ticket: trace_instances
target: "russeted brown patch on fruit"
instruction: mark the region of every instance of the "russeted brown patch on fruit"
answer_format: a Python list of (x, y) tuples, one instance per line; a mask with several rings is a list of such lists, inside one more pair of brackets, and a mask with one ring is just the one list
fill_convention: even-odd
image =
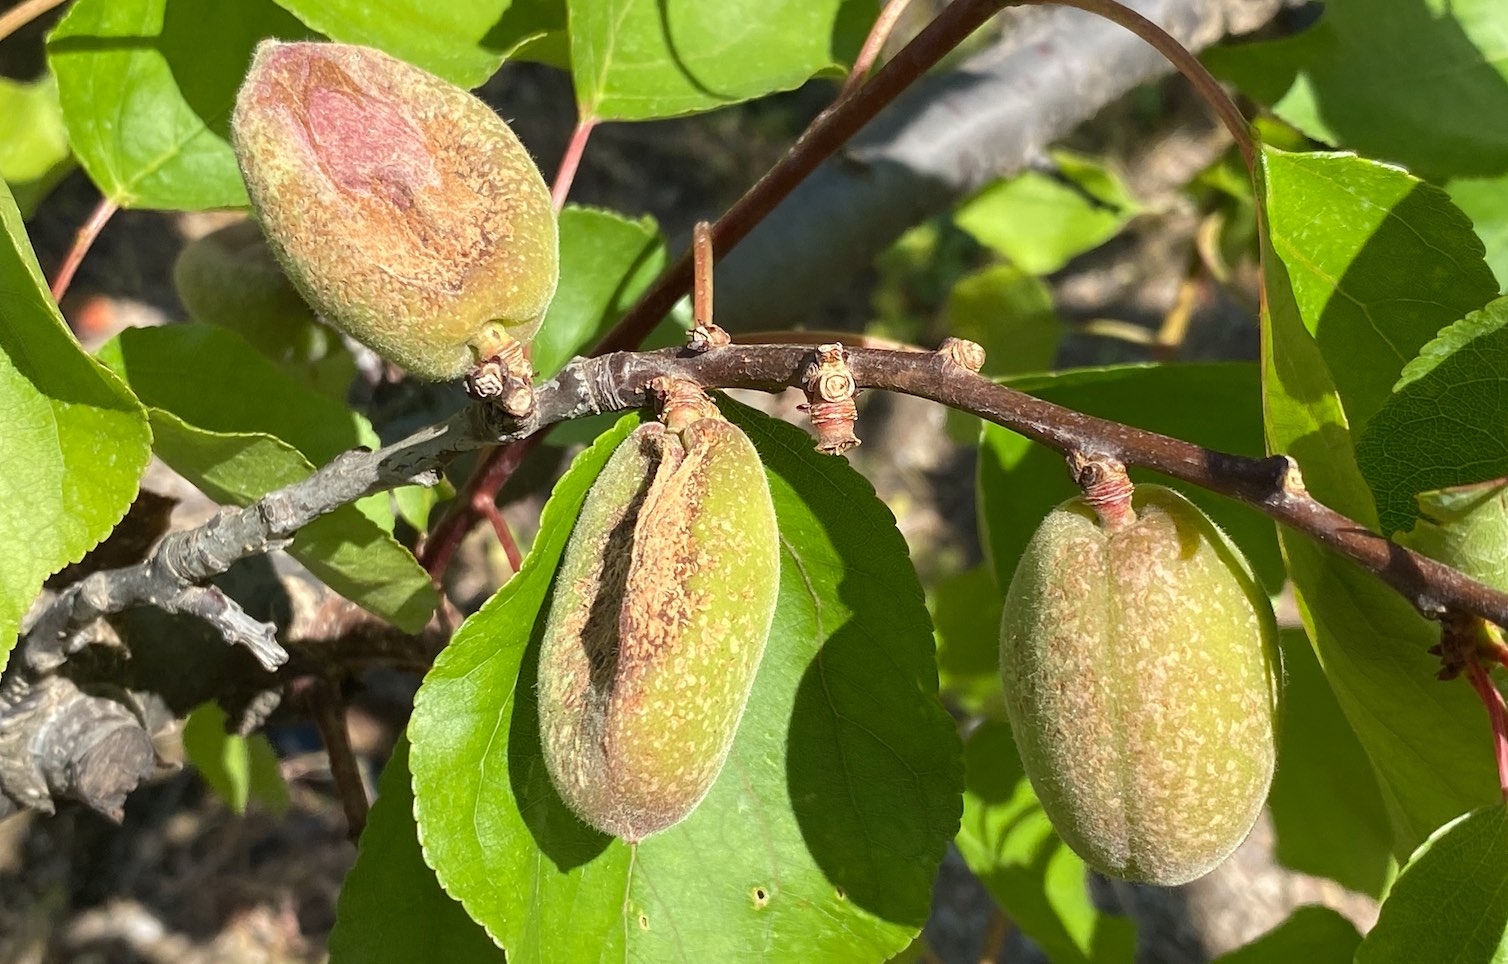
[[(779, 574), (778, 532), (766, 477), (756, 451), (743, 432), (720, 417), (693, 420), (677, 434), (657, 424), (641, 426), (612, 456), (590, 492), (564, 555), (541, 650), (539, 677), (541, 734), (547, 766), (564, 801), (590, 825), (633, 842), (683, 820), (707, 793), (722, 768), (749, 697), (773, 617)], [(645, 455), (650, 438), (666, 454), (656, 457)], [(611, 669), (596, 676), (582, 670), (587, 664)], [(618, 506), (639, 498), (636, 515)]]
[(1113, 876), (1167, 885), (1184, 882), (1210, 871), (1245, 838), (1262, 807), (1273, 774), (1279, 675), (1275, 628), (1267, 598), (1234, 546), (1196, 507), (1169, 489), (1142, 484), (1134, 492), (1135, 521), (1112, 532), (1080, 498), (1062, 504), (1045, 519), (1023, 554), (1007, 595), (1001, 633), (1002, 682), (1022, 762), (1045, 809), (1063, 839), (1091, 865)]

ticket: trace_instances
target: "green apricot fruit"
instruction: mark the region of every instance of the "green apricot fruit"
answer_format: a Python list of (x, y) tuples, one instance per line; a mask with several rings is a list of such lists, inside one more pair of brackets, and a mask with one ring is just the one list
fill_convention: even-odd
[(416, 376), (438, 381), (462, 376), (481, 362), (519, 349), (538, 330), (559, 277), (557, 226), (549, 192), (525, 148), (492, 109), (462, 89), (374, 49), (342, 44), (261, 42), (236, 101), (230, 129), (252, 206), (274, 254), (298, 290), (325, 320)]
[(643, 424), (614, 452), (588, 494), (563, 556), (540, 652), (538, 694), (543, 755), (555, 787), (566, 804), (590, 826), (633, 843), (677, 823), (690, 814), (712, 786), (725, 761), (749, 697), (773, 619), (779, 580), (779, 552), (776, 518), (763, 466), (746, 434), (720, 417), (701, 417), (674, 431), (658, 423)]
[(1090, 865), (1109, 876), (1171, 886), (1202, 876), (1227, 857), (1246, 837), (1264, 805), (1274, 770), (1280, 675), (1276, 628), (1268, 599), (1232, 542), (1196, 507), (1171, 489), (1138, 484), (1131, 501), (1132, 513), (1108, 526), (1082, 498), (1071, 499), (1050, 512), (1026, 547), (1007, 593), (1001, 631), (1001, 665), (1006, 705), (1022, 762), (1040, 802), (1062, 839)]

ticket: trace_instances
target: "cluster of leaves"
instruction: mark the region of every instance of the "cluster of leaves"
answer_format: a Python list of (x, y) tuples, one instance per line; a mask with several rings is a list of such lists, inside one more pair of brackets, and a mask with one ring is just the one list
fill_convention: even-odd
[[(525, 567), (459, 630), (422, 685), (406, 742), (388, 765), (330, 945), (335, 960), (496, 960), (500, 944), (514, 960), (733, 958), (750, 952), (803, 960), (882, 960), (906, 947), (926, 919), (935, 868), (951, 841), (1010, 917), (1057, 961), (1129, 961), (1134, 929), (1089, 902), (1084, 865), (1057, 840), (1020, 769), (1000, 708), (994, 657), (999, 598), (1035, 522), (1071, 491), (1057, 455), (993, 425), (980, 436), (979, 501), (988, 565), (940, 581), (927, 602), (890, 513), (844, 461), (817, 456), (800, 431), (730, 405), (766, 461), (782, 533), (782, 580), (774, 631), (724, 776), (691, 819), (633, 848), (584, 828), (557, 799), (539, 757), (532, 681), (553, 570), (586, 491), (633, 415), (586, 448), (555, 487)], [(1508, 101), (1508, 69), (1492, 57), (1508, 15), (1494, 0), (1334, 0), (1317, 26), (1292, 39), (1214, 51), (1211, 66), (1308, 137), (1408, 166), (1339, 153), (1263, 151), (1258, 189), (1212, 171), (1231, 209), (1262, 213), (1266, 295), (1260, 364), (1121, 366), (1048, 373), (1059, 334), (1042, 277), (1121, 231), (1140, 206), (1089, 158), (1058, 155), (1059, 180), (1032, 173), (995, 184), (965, 204), (952, 220), (1000, 259), (950, 286), (948, 321), (956, 333), (1015, 346), (990, 373), (1056, 402), (1235, 453), (1290, 452), (1319, 499), (1382, 532), (1407, 533), (1480, 579), (1505, 589), (1502, 490), (1420, 494), (1508, 475), (1508, 394), (1501, 392), (1508, 308), (1497, 279), (1508, 273), (1508, 132), (1489, 123)], [(329, 378), (349, 364), (333, 339), (292, 358), (282, 341), (309, 321), (230, 311), (159, 329), (128, 331), (90, 357), (69, 336), (31, 252), (22, 219), (73, 161), (119, 206), (185, 210), (246, 204), (227, 139), (228, 108), (259, 39), (321, 37), (378, 46), (467, 87), (484, 82), (508, 56), (536, 59), (570, 70), (582, 120), (633, 121), (720, 108), (801, 83), (846, 62), (876, 11), (870, 0), (766, 0), (758, 5), (627, 0), (395, 0), (380, 7), (336, 0), (77, 0), (48, 40), (48, 76), (0, 88), (0, 167), (15, 193), (1, 192), (0, 459), (0, 646), (8, 647), (45, 577), (98, 543), (128, 510), (150, 452), (223, 503), (245, 504), (376, 434)], [(1504, 945), (1508, 914), (1494, 899), (1508, 872), (1487, 723), (1468, 687), (1435, 682), (1434, 627), (1374, 578), (1241, 506), (1190, 492), (1244, 548), (1271, 590), (1293, 581), (1307, 632), (1284, 637), (1289, 693), (1272, 808), (1282, 863), (1388, 900), (1366, 941), (1336, 915), (1307, 909), (1230, 960), (1270, 960), (1301, 946), (1307, 959), (1408, 960), (1421, 947), (1484, 961)], [(533, 353), (544, 377), (597, 340), (665, 264), (665, 245), (652, 221), (572, 206), (561, 217), (562, 285)], [(393, 534), (395, 512), (422, 531), (432, 497), (415, 492), (360, 501), (303, 530), (291, 551), (332, 588), (407, 630), (422, 626), (437, 602), (427, 576)], [(215, 740), (209, 716), (191, 727), (191, 751), (221, 789), (241, 803), (266, 767), (265, 747)], [(964, 741), (943, 702), (970, 718)]]

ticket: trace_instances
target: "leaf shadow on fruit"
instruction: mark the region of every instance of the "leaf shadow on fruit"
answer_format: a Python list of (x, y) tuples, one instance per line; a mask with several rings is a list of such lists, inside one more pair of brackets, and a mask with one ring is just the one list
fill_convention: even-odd
[[(590, 827), (579, 819), (562, 800), (551, 779), (545, 764), (541, 745), (536, 686), (540, 650), (547, 611), (547, 606), (540, 612), (521, 662), (509, 727), (507, 753), (510, 785), (520, 813), (536, 845), (555, 865), (557, 870), (564, 873), (594, 860), (613, 843), (614, 838)], [(546, 598), (553, 598), (553, 589)]]

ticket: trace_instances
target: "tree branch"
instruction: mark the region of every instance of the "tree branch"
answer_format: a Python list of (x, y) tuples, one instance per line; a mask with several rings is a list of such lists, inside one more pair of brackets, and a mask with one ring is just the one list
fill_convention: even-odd
[[(383, 450), (347, 452), (299, 483), (277, 490), (246, 509), (227, 509), (198, 529), (169, 535), (142, 564), (95, 573), (59, 595), (25, 631), (0, 691), (0, 734), (18, 747), (38, 747), (27, 735), (70, 715), (37, 710), (39, 697), (94, 619), (136, 604), (170, 607), (173, 599), (212, 600), (177, 606), (207, 619), (235, 643), (246, 615), (198, 585), (240, 559), (278, 547), (311, 520), (361, 496), (405, 484), (434, 482), (440, 467), (459, 452), (522, 439), (557, 421), (651, 405), (655, 380), (666, 375), (710, 388), (741, 388), (771, 391), (810, 387), (820, 354), (832, 359), (835, 349), (794, 345), (726, 346), (695, 352), (685, 349), (617, 353), (573, 361), (538, 389), (535, 411), (524, 420), (511, 419), (478, 406)], [(956, 342), (945, 351), (837, 350), (856, 386), (912, 394), (966, 411), (1062, 452), (1107, 457), (1159, 472), (1242, 501), (1376, 574), (1429, 617), (1469, 613), (1500, 625), (1508, 624), (1508, 597), (1434, 560), (1397, 545), (1316, 501), (1305, 490), (1296, 465), (1284, 456), (1253, 459), (1205, 449), (1191, 443), (1076, 412), (995, 383), (956, 362), (978, 346)], [(0, 792), (21, 806), (42, 807), (49, 796), (73, 796), (109, 813), (118, 807), (121, 779), (95, 773), (83, 758), (114, 759), (98, 751), (92, 728), (73, 725), (61, 751), (53, 740), (49, 757), (0, 768)], [(125, 715), (111, 718), (112, 746), (138, 758), (141, 745)]]

